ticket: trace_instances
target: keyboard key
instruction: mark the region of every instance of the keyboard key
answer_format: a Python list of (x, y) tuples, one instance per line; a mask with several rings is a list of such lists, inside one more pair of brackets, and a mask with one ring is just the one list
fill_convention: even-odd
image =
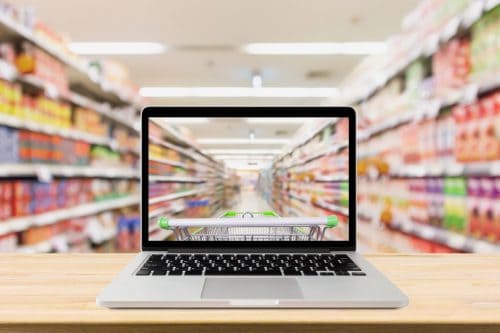
[(347, 255), (319, 254), (215, 254), (181, 254), (169, 253), (167, 254), (152, 254), (136, 274), (145, 276), (150, 275), (174, 275), (269, 275), (279, 276), (281, 275), (296, 276), (306, 275), (311, 276), (323, 275), (328, 276), (336, 275), (343, 276), (353, 275), (358, 276), (366, 275)]

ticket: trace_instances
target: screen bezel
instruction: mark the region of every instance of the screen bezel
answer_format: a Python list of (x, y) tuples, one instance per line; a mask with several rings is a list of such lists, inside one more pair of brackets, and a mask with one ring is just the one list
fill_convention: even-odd
[[(141, 154), (140, 158), (141, 172), (141, 186), (141, 246), (143, 251), (184, 250), (188, 249), (193, 250), (230, 249), (247, 251), (251, 249), (268, 250), (278, 249), (282, 250), (293, 249), (309, 250), (356, 251), (356, 121), (354, 109), (349, 107), (317, 106), (319, 107), (296, 107), (292, 106), (282, 107), (214, 107), (150, 106), (143, 109), (141, 115)], [(202, 241), (149, 241), (148, 192), (149, 194), (148, 169), (149, 152), (148, 145), (148, 119), (154, 117), (206, 117), (210, 118), (217, 117), (303, 117), (330, 118), (335, 117), (348, 118), (349, 124), (349, 208), (349, 215), (348, 224), (349, 235), (348, 240), (342, 241), (215, 241), (208, 242)]]

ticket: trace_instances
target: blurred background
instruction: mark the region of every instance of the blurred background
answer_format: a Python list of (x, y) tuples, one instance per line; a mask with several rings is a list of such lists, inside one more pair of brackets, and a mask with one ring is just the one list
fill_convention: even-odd
[[(0, 0), (0, 252), (123, 252), (139, 250), (138, 184), (139, 132), (138, 114), (143, 105), (352, 105), (358, 112), (358, 239), (362, 251), (399, 252), (500, 252), (500, 9), (499, 0), (453, 0), (249, 1), (128, 1)], [(277, 120), (272, 124), (272, 135), (281, 142), (258, 149), (243, 145), (237, 149), (209, 146), (192, 138), (193, 120), (183, 120), (162, 128), (166, 144), (161, 151), (162, 168), (170, 177), (161, 194), (149, 200), (150, 205), (160, 204), (158, 213), (176, 216), (210, 216), (215, 210), (237, 207), (249, 190), (258, 193), (260, 199), (278, 212), (294, 210), (298, 216), (323, 202), (323, 212), (342, 212), (348, 203), (342, 195), (347, 189), (335, 166), (344, 162), (336, 124), (318, 121), (300, 125)], [(214, 179), (201, 192), (185, 188), (185, 179), (201, 174), (209, 168)], [(297, 178), (303, 183), (297, 202)], [(233, 138), (228, 130), (220, 138)], [(340, 196), (332, 199), (332, 187)]]

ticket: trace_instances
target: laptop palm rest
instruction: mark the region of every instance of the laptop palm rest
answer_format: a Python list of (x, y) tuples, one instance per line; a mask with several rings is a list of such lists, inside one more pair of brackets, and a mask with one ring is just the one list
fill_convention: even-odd
[(300, 286), (295, 278), (221, 278), (206, 278), (201, 297), (205, 299), (302, 299), (303, 295)]

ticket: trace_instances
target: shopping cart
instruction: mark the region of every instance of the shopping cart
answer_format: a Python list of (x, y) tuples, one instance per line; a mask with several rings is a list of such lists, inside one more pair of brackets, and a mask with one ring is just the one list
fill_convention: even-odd
[(217, 218), (198, 218), (172, 219), (165, 217), (160, 217), (158, 223), (161, 228), (173, 231), (177, 240), (186, 241), (300, 241), (323, 240), (327, 229), (337, 226), (338, 222), (337, 216), (333, 215), (325, 217), (280, 217), (275, 213), (271, 211), (259, 212), (234, 212), (230, 211)]

